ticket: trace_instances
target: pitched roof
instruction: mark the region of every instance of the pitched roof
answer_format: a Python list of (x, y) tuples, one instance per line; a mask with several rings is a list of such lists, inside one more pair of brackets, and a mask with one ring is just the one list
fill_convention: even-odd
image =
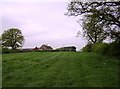
[(39, 48), (45, 50), (53, 49), (51, 46), (43, 45)]

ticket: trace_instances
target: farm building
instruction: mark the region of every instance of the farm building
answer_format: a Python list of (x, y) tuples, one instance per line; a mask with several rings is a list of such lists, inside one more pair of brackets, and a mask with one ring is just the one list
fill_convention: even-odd
[(54, 49), (50, 46), (46, 45), (42, 45), (39, 49), (40, 50), (52, 50)]
[(66, 51), (76, 51), (76, 47), (74, 46), (70, 46), (68, 47), (63, 47), (62, 49)]
[(40, 50), (38, 49), (40, 48), (36, 47), (32, 50)]
[(76, 47), (74, 46), (70, 46), (66, 47), (62, 47), (55, 50), (62, 51), (76, 51)]

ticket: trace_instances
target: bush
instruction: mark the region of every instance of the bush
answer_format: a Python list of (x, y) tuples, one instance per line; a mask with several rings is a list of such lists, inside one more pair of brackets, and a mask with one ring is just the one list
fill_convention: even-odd
[(19, 49), (17, 49), (15, 50), (6, 48), (2, 48), (2, 52), (3, 54), (10, 53), (16, 53), (23, 52)]
[(119, 43), (113, 42), (114, 43), (110, 43), (110, 46), (108, 52), (109, 50), (109, 55), (118, 56), (120, 56), (120, 41)]
[(10, 53), (18, 53), (22, 51), (19, 49), (15, 49), (17, 50), (10, 49)]
[(86, 46), (82, 48), (82, 51), (85, 52), (92, 52), (92, 48), (93, 44), (87, 44)]
[(6, 53), (10, 53), (10, 50), (7, 48), (2, 48), (2, 52), (3, 54)]
[(109, 44), (105, 43), (97, 43), (93, 45), (92, 48), (92, 52), (103, 54), (108, 54), (109, 46)]
[(111, 43), (107, 44), (109, 43), (100, 43), (92, 44), (88, 44), (84, 47), (83, 47), (82, 51), (85, 52), (92, 52), (101, 54), (106, 55), (115, 56), (119, 56), (120, 58), (120, 42), (115, 42)]

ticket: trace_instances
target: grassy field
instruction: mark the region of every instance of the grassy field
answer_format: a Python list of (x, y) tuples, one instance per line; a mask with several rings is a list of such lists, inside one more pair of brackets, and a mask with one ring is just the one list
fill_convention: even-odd
[(118, 62), (120, 61), (114, 58), (107, 57), (92, 53), (88, 53), (68, 52), (29, 52), (27, 53), (23, 53), (5, 54), (3, 55), (2, 64), (2, 68), (3, 76), (2, 83), (3, 87), (118, 87)]
[(0, 53), (0, 89), (2, 86), (2, 55)]

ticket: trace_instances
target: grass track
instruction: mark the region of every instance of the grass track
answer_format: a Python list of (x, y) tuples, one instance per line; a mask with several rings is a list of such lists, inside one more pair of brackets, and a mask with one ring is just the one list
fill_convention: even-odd
[(119, 60), (113, 58), (107, 57), (92, 53), (87, 53), (67, 52), (30, 52), (28, 53), (21, 53), (9, 54), (5, 54), (4, 53), (2, 62), (4, 63), (2, 64), (3, 70), (3, 78), (2, 83), (3, 81), (3, 87), (49, 87), (117, 87), (118, 85), (118, 64)]

